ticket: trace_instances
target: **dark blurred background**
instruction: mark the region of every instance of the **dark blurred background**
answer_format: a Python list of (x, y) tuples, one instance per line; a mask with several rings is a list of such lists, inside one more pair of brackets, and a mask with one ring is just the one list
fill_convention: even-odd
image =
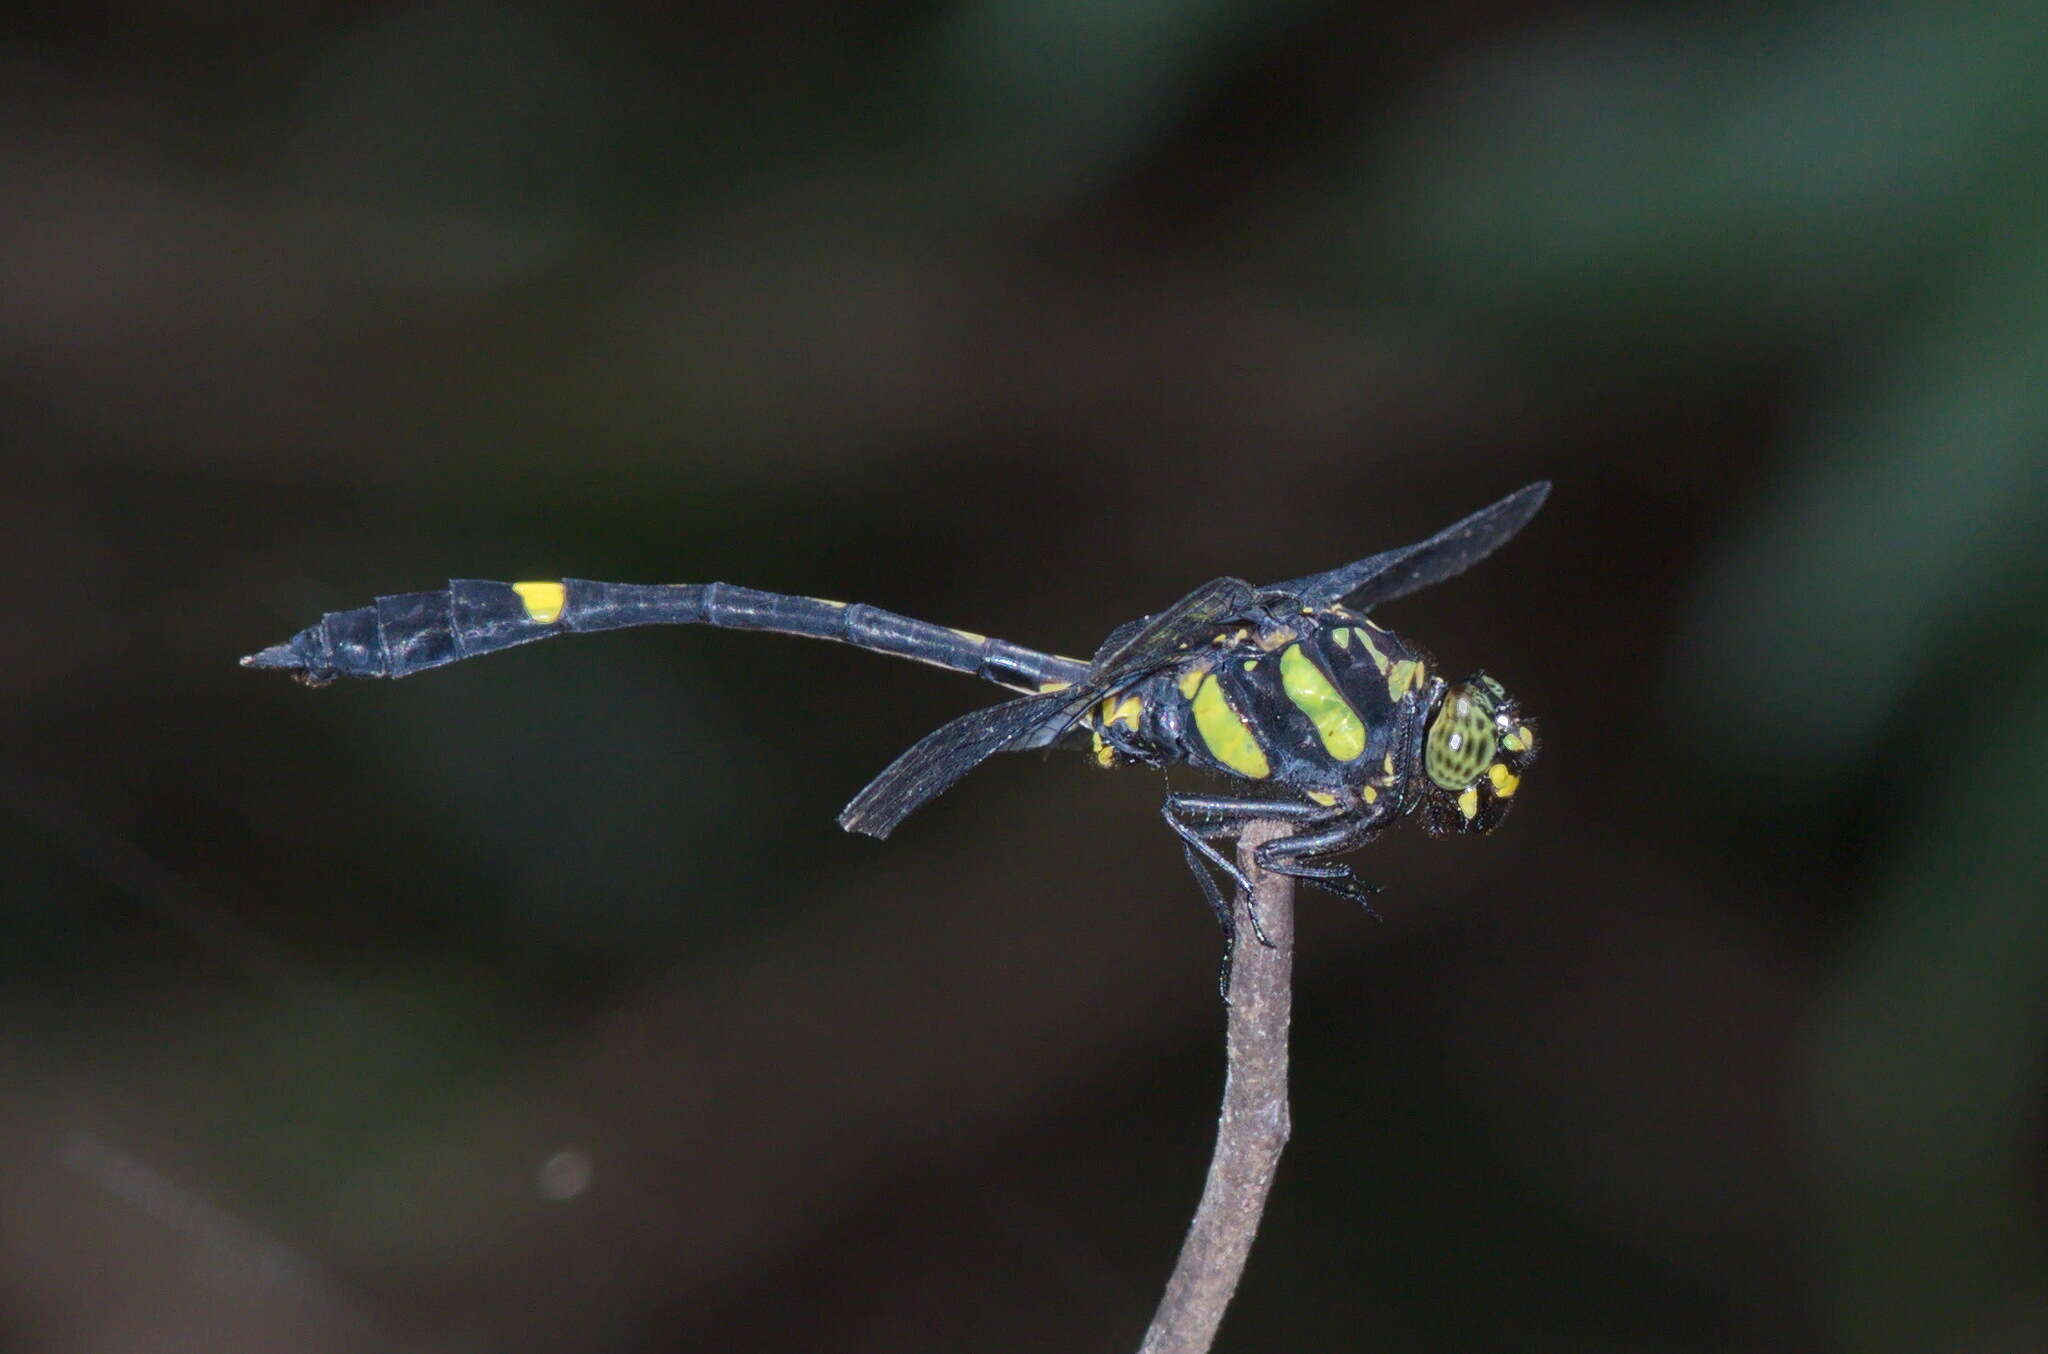
[(2048, 1347), (2048, 1002), (2040, 822), (2048, 804), (2048, 10), (2001, 3), (1345, 6), (1302, 0), (977, 0), (940, 4), (450, 4), (83, 4), (0, 31), (0, 550), (6, 584), (0, 772), (0, 1350), (25, 1351), (1127, 1350), (1143, 1330), (1201, 1184), (1221, 1081), (1216, 933), (1156, 814), (1159, 778), (1034, 757), (1000, 758), (882, 845), (835, 828), (839, 804), (930, 726), (998, 693), (930, 669), (781, 637), (674, 629), (549, 644), (405, 682), (309, 692), (233, 661), (332, 611), (458, 576), (711, 580), (850, 598), (1068, 653), (1214, 574), (1286, 578), (1409, 541), (1539, 476), (1558, 486), (1534, 527), (1481, 570), (1381, 613), (1457, 673), (1485, 664), (1540, 718), (1544, 755), (1505, 829), (1477, 842), (1392, 834), (1355, 862), (1385, 889), (1382, 925), (1317, 894), (1303, 899), (1294, 1143), (1222, 1347), (1237, 1351), (2037, 1351)]

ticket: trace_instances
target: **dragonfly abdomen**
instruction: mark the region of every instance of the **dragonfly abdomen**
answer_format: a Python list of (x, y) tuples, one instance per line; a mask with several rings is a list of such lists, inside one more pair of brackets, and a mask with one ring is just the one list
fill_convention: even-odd
[(243, 660), (245, 666), (289, 670), (315, 686), (339, 678), (397, 678), (557, 635), (663, 624), (703, 624), (821, 638), (932, 664), (1030, 693), (1055, 688), (1086, 676), (1087, 664), (988, 637), (923, 622), (870, 606), (766, 592), (724, 584), (626, 584), (567, 579), (557, 582), (509, 583), (453, 579), (446, 590), (382, 596), (371, 606), (326, 615), (318, 624)]

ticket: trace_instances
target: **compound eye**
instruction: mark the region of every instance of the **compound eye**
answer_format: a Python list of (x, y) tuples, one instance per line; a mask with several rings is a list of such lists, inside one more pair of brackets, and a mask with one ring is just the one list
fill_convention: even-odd
[(1461, 685), (1448, 692), (1428, 732), (1425, 747), (1425, 770), (1430, 779), (1442, 789), (1457, 791), (1473, 785), (1492, 762), (1496, 749), (1496, 734), (1492, 714), (1492, 702), (1468, 686)]

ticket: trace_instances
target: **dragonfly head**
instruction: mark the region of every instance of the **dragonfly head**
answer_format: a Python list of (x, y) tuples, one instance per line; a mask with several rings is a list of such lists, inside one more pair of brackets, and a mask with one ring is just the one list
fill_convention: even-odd
[(1521, 776), (1535, 754), (1535, 739), (1514, 698), (1495, 680), (1482, 673), (1440, 689), (1426, 715), (1426, 733), (1421, 761), (1422, 823), (1432, 835), (1489, 832), (1504, 819), (1519, 788)]

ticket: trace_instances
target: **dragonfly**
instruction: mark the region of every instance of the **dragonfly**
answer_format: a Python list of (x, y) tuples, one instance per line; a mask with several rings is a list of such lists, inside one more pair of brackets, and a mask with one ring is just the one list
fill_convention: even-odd
[[(1537, 746), (1517, 699), (1485, 672), (1447, 681), (1427, 653), (1371, 618), (1373, 609), (1464, 572), (1500, 548), (1535, 517), (1551, 487), (1539, 480), (1423, 539), (1331, 570), (1261, 587), (1230, 576), (1204, 583), (1164, 610), (1117, 627), (1088, 659), (1061, 656), (868, 606), (719, 584), (451, 580), (445, 589), (379, 597), (371, 606), (329, 614), (285, 641), (242, 658), (243, 667), (284, 671), (314, 687), (342, 678), (397, 678), (556, 636), (644, 626), (697, 624), (814, 637), (966, 673), (1022, 694), (950, 720), (906, 750), (848, 803), (837, 820), (848, 831), (882, 838), (997, 752), (1072, 747), (1105, 768), (1193, 766), (1234, 782), (1229, 793), (1169, 792), (1161, 810), (1224, 933), (1224, 992), (1238, 935), (1219, 876), (1252, 896), (1246, 872), (1222, 850), (1256, 820), (1279, 820), (1292, 831), (1254, 851), (1256, 869), (1292, 877), (1369, 907), (1375, 890), (1339, 860), (1406, 817), (1434, 836), (1489, 833), (1508, 815)], [(1266, 941), (1255, 907), (1248, 915), (1257, 939)]]

